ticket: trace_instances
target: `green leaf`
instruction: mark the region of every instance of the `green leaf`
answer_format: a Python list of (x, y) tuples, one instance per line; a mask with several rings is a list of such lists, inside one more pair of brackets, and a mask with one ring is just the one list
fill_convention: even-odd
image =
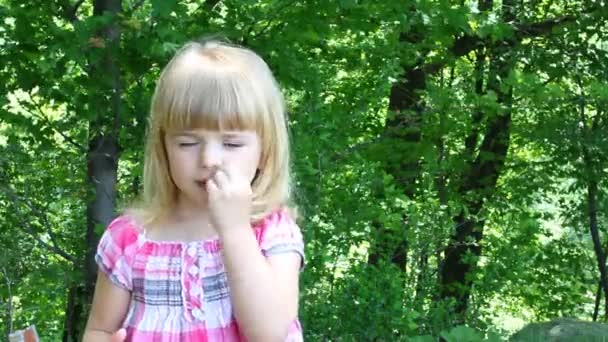
[(407, 339), (408, 342), (435, 342), (438, 340), (431, 335), (424, 335), (422, 336), (417, 336)]
[(467, 326), (461, 325), (453, 328), (449, 331), (445, 331), (440, 334), (442, 338), (444, 338), (448, 342), (479, 342), (483, 341), (483, 337), (477, 331)]
[(177, 0), (151, 0), (151, 2), (153, 10), (153, 15), (159, 16), (162, 17), (166, 17), (170, 15), (173, 10), (174, 10), (177, 3)]
[(344, 8), (345, 9), (350, 9), (356, 6), (357, 4), (357, 0), (339, 0), (340, 7)]

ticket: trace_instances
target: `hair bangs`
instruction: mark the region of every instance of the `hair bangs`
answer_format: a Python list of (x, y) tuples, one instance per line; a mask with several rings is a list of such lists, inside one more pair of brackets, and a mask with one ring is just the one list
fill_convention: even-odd
[(233, 70), (211, 70), (211, 68), (196, 67), (192, 68), (179, 68), (183, 70), (173, 70), (173, 75), (167, 75), (161, 90), (160, 111), (165, 113), (161, 125), (167, 131), (204, 129), (211, 130), (256, 130), (259, 126), (259, 113), (264, 110), (261, 99), (255, 96), (257, 92), (250, 81), (240, 73)]

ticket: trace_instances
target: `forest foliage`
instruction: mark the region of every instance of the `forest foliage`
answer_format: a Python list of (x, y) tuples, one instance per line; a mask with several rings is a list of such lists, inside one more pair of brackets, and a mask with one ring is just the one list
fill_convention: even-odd
[(150, 98), (160, 71), (179, 47), (189, 40), (216, 35), (255, 50), (266, 59), (284, 91), (288, 108), (297, 201), (306, 243), (306, 266), (301, 278), (300, 316), (307, 340), (430, 340), (441, 335), (448, 340), (504, 339), (527, 323), (561, 317), (606, 321), (608, 314), (608, 277), (606, 270), (608, 214), (608, 6), (600, 0), (381, 0), (207, 0), (0, 0), (0, 331), (2, 335), (35, 323), (43, 340), (77, 340), (87, 316), (96, 271), (92, 256), (103, 227), (140, 192), (144, 138)]

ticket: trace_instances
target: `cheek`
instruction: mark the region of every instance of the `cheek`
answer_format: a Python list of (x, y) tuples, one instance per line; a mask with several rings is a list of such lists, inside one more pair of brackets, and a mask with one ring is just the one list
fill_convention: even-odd
[(243, 176), (247, 178), (252, 178), (255, 174), (258, 164), (258, 158), (249, 151), (243, 152), (228, 158), (227, 163), (232, 163), (236, 169), (240, 170)]
[(189, 173), (192, 166), (195, 162), (192, 158), (187, 152), (179, 151), (171, 155), (169, 159), (170, 167), (172, 174), (177, 175), (185, 175)]
[(246, 160), (246, 164), (252, 168), (257, 169), (261, 158), (260, 157), (260, 153), (259, 149), (252, 149), (247, 153)]

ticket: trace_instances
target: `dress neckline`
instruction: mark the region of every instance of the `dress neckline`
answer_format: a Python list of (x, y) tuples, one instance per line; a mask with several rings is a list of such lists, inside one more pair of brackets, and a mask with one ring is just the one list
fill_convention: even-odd
[(219, 237), (217, 234), (211, 237), (203, 239), (189, 241), (177, 240), (160, 240), (150, 239), (147, 235), (147, 230), (132, 216), (128, 215), (128, 219), (132, 224), (142, 242), (149, 243), (157, 245), (179, 245), (181, 246), (186, 245), (209, 244), (219, 244)]

